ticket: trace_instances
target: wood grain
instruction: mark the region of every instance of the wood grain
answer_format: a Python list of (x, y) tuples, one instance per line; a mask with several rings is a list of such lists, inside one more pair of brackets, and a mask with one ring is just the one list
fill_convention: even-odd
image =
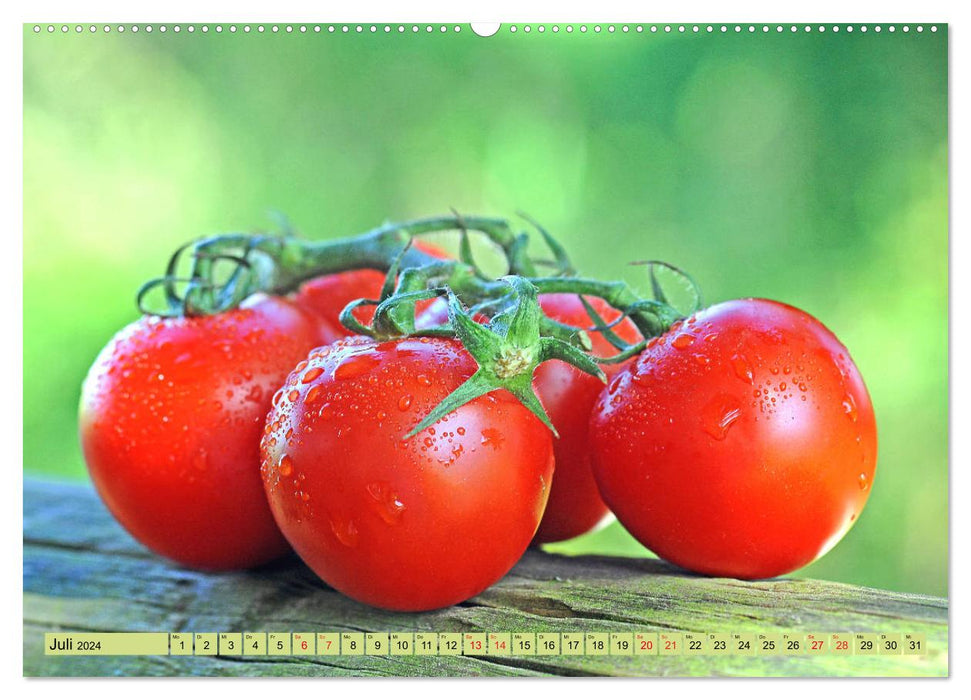
[[(130, 538), (113, 520), (89, 486), (28, 480), (24, 489), (24, 676), (826, 676), (939, 676), (948, 674), (948, 600), (792, 577), (756, 582), (694, 576), (657, 560), (598, 557), (563, 557), (530, 550), (504, 580), (462, 605), (423, 614), (392, 613), (360, 605), (327, 587), (295, 557), (253, 571), (211, 574), (183, 569), (151, 554)], [(457, 657), (453, 656), (337, 657), (44, 657), (43, 633), (56, 631), (271, 632), (361, 631), (660, 632), (909, 632), (926, 634), (928, 653), (923, 656), (634, 656)]]

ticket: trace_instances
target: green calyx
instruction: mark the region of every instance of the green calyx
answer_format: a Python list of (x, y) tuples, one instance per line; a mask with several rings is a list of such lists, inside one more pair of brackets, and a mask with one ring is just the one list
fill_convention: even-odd
[(605, 382), (607, 377), (596, 362), (580, 350), (560, 339), (541, 335), (540, 320), (543, 315), (538, 302), (536, 287), (523, 277), (508, 276), (501, 279), (511, 288), (513, 300), (506, 309), (496, 314), (488, 324), (478, 324), (451, 290), (447, 290), (449, 320), (456, 336), (479, 366), (476, 372), (441, 402), (406, 436), (410, 438), (454, 410), (478, 397), (498, 389), (505, 389), (511, 393), (558, 437), (558, 433), (532, 387), (533, 372), (543, 362), (550, 359), (562, 359)]
[[(179, 248), (169, 262), (164, 276), (144, 284), (137, 296), (140, 311), (167, 317), (211, 315), (233, 309), (252, 293), (287, 294), (312, 277), (358, 269), (376, 269), (387, 273), (378, 299), (358, 299), (345, 307), (340, 320), (351, 332), (383, 340), (413, 336), (456, 337), (479, 365), (475, 373), (447, 397), (409, 433), (408, 438), (469, 401), (500, 388), (509, 391), (556, 434), (555, 428), (531, 385), (534, 372), (545, 361), (556, 358), (605, 381), (600, 365), (625, 361), (642, 351), (648, 338), (662, 334), (678, 320), (700, 308), (701, 298), (694, 280), (678, 268), (655, 260), (637, 264), (647, 265), (653, 298), (641, 298), (626, 283), (579, 277), (563, 246), (533, 219), (522, 217), (537, 230), (549, 253), (545, 259), (531, 256), (527, 232), (515, 232), (508, 221), (496, 218), (463, 216), (453, 211), (452, 215), (385, 225), (356, 236), (326, 241), (309, 241), (298, 236), (286, 222), (280, 234), (227, 234), (200, 239)], [(538, 302), (538, 294), (567, 293), (578, 295), (593, 324), (589, 327), (575, 327), (545, 316)], [(482, 234), (506, 259), (508, 274), (495, 280), (484, 273), (475, 260), (470, 233)], [(439, 259), (412, 245), (415, 236), (440, 231), (459, 231), (458, 259)], [(415, 310), (417, 302), (438, 297), (447, 300), (448, 321), (432, 328), (417, 328)], [(618, 352), (608, 357), (591, 356), (590, 332), (600, 333)], [(624, 341), (614, 329), (628, 318), (644, 338), (635, 344)], [(608, 324), (587, 300), (596, 296), (621, 314)], [(362, 323), (352, 313), (361, 306), (374, 306), (374, 320), (370, 325)], [(161, 290), (163, 307), (150, 310), (148, 298)], [(671, 289), (683, 304), (673, 303), (666, 289)], [(663, 284), (656, 272), (663, 271), (668, 282)]]

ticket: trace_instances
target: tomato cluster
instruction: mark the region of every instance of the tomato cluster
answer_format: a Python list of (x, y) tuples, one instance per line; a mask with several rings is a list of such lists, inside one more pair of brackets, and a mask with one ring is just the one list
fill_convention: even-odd
[[(675, 565), (710, 575), (763, 579), (793, 571), (826, 553), (857, 519), (868, 497), (876, 466), (876, 426), (869, 395), (847, 351), (821, 323), (790, 305), (749, 298), (712, 306), (651, 333), (600, 297), (550, 291), (533, 297), (554, 329), (585, 329), (591, 356), (602, 359), (632, 344), (631, 359), (604, 364), (573, 362), (570, 351), (543, 362), (526, 344), (486, 361), (459, 337), (419, 332), (456, 322), (454, 301), (411, 301), (418, 335), (371, 338), (350, 335), (338, 318), (349, 301), (379, 298), (386, 274), (362, 268), (321, 276), (295, 288), (290, 297), (257, 293), (237, 307), (207, 315), (162, 318), (146, 315), (117, 334), (99, 356), (84, 383), (80, 413), (80, 441), (93, 482), (117, 521), (148, 548), (191, 568), (226, 569), (255, 567), (294, 550), (325, 582), (358, 601), (395, 610), (430, 610), (467, 600), (505, 576), (529, 546), (573, 538), (591, 530), (612, 513), (643, 544)], [(435, 407), (461, 391), (471, 392), (459, 406), (433, 421)], [(476, 312), (469, 328), (512, 326)], [(500, 382), (494, 390), (470, 390), (484, 375)], [(358, 309), (355, 316), (365, 325), (374, 319), (373, 310)], [(539, 402), (522, 401), (531, 386)], [(446, 255), (426, 246), (424, 252), (438, 259)]]

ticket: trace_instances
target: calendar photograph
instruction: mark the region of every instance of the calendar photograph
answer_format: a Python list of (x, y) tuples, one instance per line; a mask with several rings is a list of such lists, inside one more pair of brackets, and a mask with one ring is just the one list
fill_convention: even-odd
[(373, 22), (101, 22), (23, 24), (23, 677), (949, 677), (949, 218), (948, 23)]

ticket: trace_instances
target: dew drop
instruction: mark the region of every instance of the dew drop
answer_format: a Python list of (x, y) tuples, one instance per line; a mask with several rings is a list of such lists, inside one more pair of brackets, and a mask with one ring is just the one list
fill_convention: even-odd
[(335, 369), (334, 376), (336, 379), (343, 380), (358, 376), (370, 370), (380, 364), (380, 360), (372, 355), (357, 355), (346, 360)]
[(399, 410), (404, 411), (408, 410), (412, 404), (413, 398), (411, 394), (405, 394), (400, 398), (398, 402), (398, 406)]
[(345, 546), (350, 547), (356, 547), (358, 543), (359, 533), (356, 524), (350, 519), (346, 520), (331, 517), (330, 522), (331, 530), (339, 542)]
[(431, 382), (426, 375), (422, 374), (418, 374), (417, 379), (418, 383), (426, 387), (431, 386)]
[(372, 500), (375, 512), (388, 524), (393, 525), (399, 522), (406, 506), (398, 497), (390, 485), (385, 482), (374, 482), (367, 485), (366, 489)]
[(694, 336), (686, 333), (683, 333), (676, 336), (672, 342), (672, 347), (681, 350), (688, 348), (693, 344), (695, 340)]
[(754, 384), (754, 377), (752, 369), (747, 360), (742, 355), (734, 355), (730, 360), (733, 371), (738, 378), (750, 384)]
[(301, 380), (302, 383), (306, 384), (311, 382), (317, 378), (322, 374), (324, 370), (320, 367), (313, 367), (305, 372), (302, 377)]
[(465, 431), (466, 432), (464, 427), (458, 427), (456, 430), (457, 434), (461, 436), (465, 435)]
[(858, 482), (860, 490), (866, 490), (869, 486), (869, 478), (865, 473), (861, 473), (858, 478)]
[(324, 395), (325, 391), (324, 386), (318, 384), (311, 387), (308, 391), (305, 397), (305, 404), (314, 404)]
[(481, 439), (480, 444), (495, 449), (500, 449), (505, 439), (497, 428), (487, 428), (481, 431)]
[(279, 468), (280, 475), (285, 477), (291, 475), (293, 471), (293, 466), (291, 458), (287, 455), (283, 455), (280, 460), (278, 468)]
[(853, 422), (856, 422), (858, 418), (857, 406), (855, 400), (851, 394), (847, 393), (843, 399), (842, 404), (845, 414), (849, 416)]
[(299, 399), (300, 394), (298, 390), (294, 389), (288, 393), (287, 397), (290, 402), (295, 402)]
[(702, 413), (702, 426), (703, 430), (717, 440), (724, 440), (730, 427), (737, 421), (741, 413), (741, 406), (736, 398), (725, 395), (715, 397), (705, 408)]

